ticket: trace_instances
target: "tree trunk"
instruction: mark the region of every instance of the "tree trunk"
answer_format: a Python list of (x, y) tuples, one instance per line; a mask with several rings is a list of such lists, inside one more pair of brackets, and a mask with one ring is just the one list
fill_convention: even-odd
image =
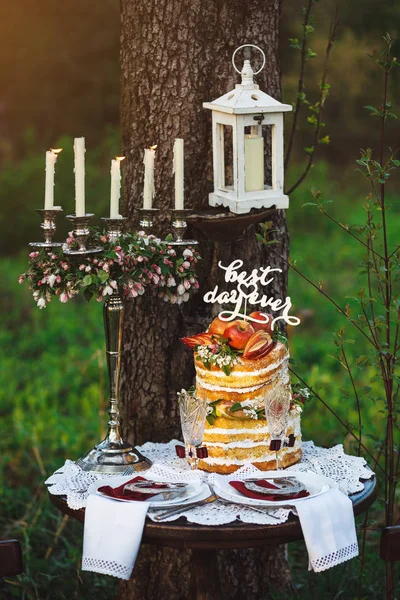
[[(211, 120), (209, 112), (202, 108), (202, 102), (212, 100), (234, 87), (238, 80), (230, 62), (235, 47), (247, 42), (259, 45), (266, 53), (266, 68), (257, 78), (260, 87), (276, 98), (280, 98), (280, 79), (278, 55), (280, 0), (129, 0), (121, 0), (121, 39), (122, 93), (121, 108), (122, 150), (126, 157), (124, 187), (126, 203), (125, 215), (135, 224), (142, 201), (143, 171), (143, 148), (157, 144), (155, 206), (161, 209), (154, 231), (162, 236), (168, 229), (168, 213), (174, 200), (172, 164), (174, 138), (180, 137), (185, 139), (185, 206), (200, 210), (208, 207), (208, 193), (212, 189)], [(275, 288), (269, 291), (280, 297), (286, 297), (286, 268), (277, 263), (256, 240), (252, 225), (240, 241), (221, 243), (196, 235), (201, 242), (200, 291), (188, 305), (169, 305), (148, 294), (127, 305), (125, 325), (121, 410), (124, 436), (138, 444), (148, 440), (165, 441), (180, 435), (176, 392), (194, 382), (193, 354), (179, 341), (180, 337), (203, 331), (210, 320), (212, 307), (202, 301), (203, 293), (218, 284), (223, 288), (223, 274), (217, 266), (220, 259), (226, 266), (235, 258), (242, 258), (247, 268), (270, 264), (283, 269), (282, 276), (274, 281)], [(220, 573), (225, 598), (256, 600), (269, 597), (268, 591), (272, 582), (283, 588), (290, 586), (290, 577), (284, 546), (276, 549), (228, 551), (219, 554)], [(132, 579), (121, 587), (120, 598), (126, 600), (181, 600), (188, 597), (190, 553), (142, 546)], [(280, 234), (282, 255), (287, 256), (288, 243), (284, 211), (278, 211), (270, 217)]]

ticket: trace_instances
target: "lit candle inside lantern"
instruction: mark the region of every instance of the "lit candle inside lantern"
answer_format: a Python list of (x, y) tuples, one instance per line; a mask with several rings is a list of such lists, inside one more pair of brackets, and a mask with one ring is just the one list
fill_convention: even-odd
[(245, 192), (264, 190), (264, 141), (262, 136), (258, 135), (258, 127), (251, 127), (251, 135), (245, 135)]
[(180, 210), (184, 210), (184, 139), (176, 138), (174, 145), (174, 153), (173, 170), (175, 174), (175, 209)]
[(121, 163), (126, 157), (117, 157), (111, 161), (111, 184), (110, 207), (110, 218), (117, 219), (121, 217), (119, 213), (119, 205), (121, 185)]
[(155, 193), (154, 174), (155, 150), (157, 145), (154, 146), (152, 146), (144, 151), (144, 166), (145, 164), (144, 183), (143, 208), (146, 209), (152, 209), (152, 201)]
[(48, 210), (55, 208), (61, 208), (59, 207), (54, 207), (54, 185), (55, 165), (58, 155), (62, 151), (61, 147), (60, 149), (52, 149), (46, 152), (46, 164), (45, 187), (45, 196), (44, 209)]
[(75, 212), (75, 216), (81, 217), (85, 215), (85, 137), (74, 138), (74, 162), (75, 184), (75, 201), (76, 205)]

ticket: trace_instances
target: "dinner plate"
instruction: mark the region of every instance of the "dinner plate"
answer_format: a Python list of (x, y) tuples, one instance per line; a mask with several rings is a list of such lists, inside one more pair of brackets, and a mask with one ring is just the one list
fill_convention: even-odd
[[(293, 476), (303, 483), (309, 493), (309, 497), (284, 500), (276, 500), (276, 501), (256, 499), (250, 498), (242, 494), (230, 485), (228, 481), (234, 481), (235, 477), (231, 475), (227, 476), (221, 475), (215, 475), (215, 491), (224, 499), (235, 503), (256, 506), (273, 507), (292, 506), (297, 503), (314, 497), (327, 491), (332, 488), (337, 487), (337, 485), (333, 480), (326, 477), (309, 472), (294, 471), (279, 473), (275, 471), (266, 471), (261, 473), (259, 479), (273, 478)], [(254, 480), (254, 476), (248, 478)]]
[[(184, 494), (171, 500), (166, 500), (158, 497), (155, 501), (154, 497), (144, 502), (148, 502), (151, 508), (162, 508), (184, 504), (188, 501), (193, 501), (204, 492), (203, 486), (206, 485), (202, 482), (190, 482), (187, 487)], [(133, 502), (130, 499), (112, 498), (100, 492), (99, 488), (103, 486), (119, 487), (119, 486), (132, 480), (132, 476), (116, 476), (111, 478), (99, 480), (90, 485), (88, 489), (89, 494), (97, 494), (107, 498), (121, 502)], [(153, 477), (151, 481), (155, 481)]]

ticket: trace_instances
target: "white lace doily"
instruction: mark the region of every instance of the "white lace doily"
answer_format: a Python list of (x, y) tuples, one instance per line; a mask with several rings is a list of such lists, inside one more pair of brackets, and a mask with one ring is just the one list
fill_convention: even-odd
[[(363, 485), (360, 479), (368, 479), (373, 476), (364, 459), (345, 454), (341, 444), (328, 449), (317, 447), (311, 441), (302, 443), (303, 455), (301, 461), (287, 470), (307, 470), (333, 479), (344, 493), (350, 494), (363, 490)], [(278, 524), (287, 521), (291, 509), (278, 508), (268, 511), (258, 512), (249, 507), (216, 501), (210, 504), (194, 508), (167, 519), (171, 521), (185, 516), (189, 522), (205, 525), (218, 525), (230, 523), (237, 520), (247, 523), (268, 524)], [(154, 463), (151, 469), (146, 472), (146, 476), (157, 477), (167, 481), (208, 481), (213, 482), (214, 475), (199, 471), (191, 471), (186, 462), (176, 456), (175, 447), (181, 441), (173, 440), (165, 444), (148, 442), (137, 448)], [(100, 479), (112, 478), (112, 476), (84, 471), (72, 461), (67, 460), (64, 465), (46, 480), (50, 493), (57, 495), (65, 495), (69, 508), (78, 509), (85, 507), (88, 495), (87, 490), (90, 484)], [(245, 465), (235, 472), (235, 477), (245, 477), (250, 474), (260, 472), (252, 465)], [(152, 519), (157, 512), (149, 511), (148, 516)]]

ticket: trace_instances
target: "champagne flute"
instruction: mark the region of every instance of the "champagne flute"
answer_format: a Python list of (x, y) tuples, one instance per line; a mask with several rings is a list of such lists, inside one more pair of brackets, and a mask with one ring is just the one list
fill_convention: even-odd
[(186, 457), (190, 465), (192, 470), (197, 469), (198, 465), (197, 449), (202, 443), (206, 420), (208, 403), (206, 399), (199, 399), (192, 393), (182, 390), (179, 394), (179, 404), (182, 432), (186, 448)]
[(276, 470), (279, 470), (279, 453), (281, 449), (283, 440), (285, 436), (288, 420), (291, 398), (290, 385), (284, 384), (278, 386), (269, 393), (265, 395), (265, 413), (270, 434), (271, 442), (270, 448), (275, 450), (276, 456)]

